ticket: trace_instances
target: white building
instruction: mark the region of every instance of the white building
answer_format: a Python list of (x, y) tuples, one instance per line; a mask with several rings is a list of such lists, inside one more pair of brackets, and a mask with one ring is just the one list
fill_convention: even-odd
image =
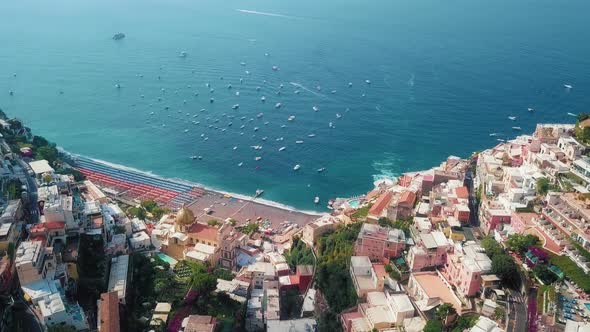
[(151, 245), (150, 236), (146, 234), (146, 233), (142, 231), (142, 232), (133, 233), (129, 240), (131, 248), (136, 251), (149, 249)]
[(126, 291), (127, 283), (127, 279), (129, 260), (129, 255), (121, 255), (111, 259), (111, 267), (108, 285), (108, 292), (116, 291), (118, 296), (119, 302), (125, 304)]
[(88, 326), (85, 315), (82, 309), (78, 304), (73, 304), (65, 303), (59, 293), (53, 293), (38, 302), (38, 307), (44, 322), (46, 326), (51, 327), (51, 326), (63, 324), (72, 326), (79, 330), (83, 330), (88, 329)]
[(53, 254), (53, 248), (50, 247), (46, 248), (41, 241), (25, 241), (20, 244), (16, 251), (15, 263), (20, 284), (23, 285), (46, 278), (52, 280), (55, 274), (56, 264), (55, 258)]

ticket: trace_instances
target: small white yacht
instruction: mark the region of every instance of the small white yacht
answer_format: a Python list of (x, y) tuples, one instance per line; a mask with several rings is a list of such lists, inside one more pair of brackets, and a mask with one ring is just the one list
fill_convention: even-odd
[(257, 118), (260, 118), (264, 116), (264, 114), (262, 113), (258, 113), (257, 116)]
[(530, 112), (534, 112), (536, 110), (533, 108), (528, 108), (527, 110)]
[(278, 151), (281, 152), (279, 151), (283, 151), (287, 148), (283, 146), (284, 147), (279, 148)]
[(353, 83), (351, 82), (349, 82), (348, 85), (348, 87), (352, 87)]
[(316, 172), (320, 173), (326, 170), (327, 169), (323, 167), (316, 170), (318, 171)]
[(569, 84), (564, 84), (563, 86), (567, 89), (572, 89), (573, 86)]
[(522, 130), (522, 128), (517, 126), (512, 127), (513, 130), (517, 130), (518, 131)]
[(259, 161), (263, 158), (259, 156), (255, 157), (256, 162), (257, 161)]
[(302, 167), (298, 164), (296, 164), (293, 168), (294, 171), (296, 171), (300, 169)]
[(194, 155), (189, 158), (193, 160), (197, 159), (197, 156)]
[(245, 127), (245, 125), (241, 125), (240, 128), (240, 129), (244, 129)]
[(239, 104), (235, 104), (232, 106), (232, 110), (233, 109), (235, 110), (239, 108)]
[(235, 95), (238, 96), (240, 96), (240, 91), (236, 91)]
[(185, 58), (183, 57), (186, 57), (188, 55), (186, 51), (181, 51), (179, 55), (179, 57)]
[(497, 136), (497, 133), (490, 133), (489, 136), (492, 137)]
[(316, 106), (314, 106), (312, 107), (313, 111), (318, 112), (319, 110), (320, 109)]
[(258, 131), (259, 128), (258, 127), (254, 127), (254, 131)]
[(190, 130), (186, 129), (185, 128), (184, 133), (188, 133), (189, 131)]
[(263, 102), (267, 101), (266, 100), (266, 97), (264, 96), (263, 96), (259, 99)]
[(317, 204), (319, 204), (320, 200), (318, 196), (317, 195), (314, 199), (314, 203)]
[(336, 119), (337, 117), (338, 119), (342, 117), (343, 116), (339, 113), (337, 113), (336, 115)]
[(275, 106), (275, 108), (278, 108), (276, 109), (281, 108), (282, 104), (280, 103), (276, 103)]
[(241, 167), (243, 164), (243, 162), (241, 162), (237, 164), (239, 165), (237, 166)]
[(312, 138), (316, 136), (316, 134), (309, 134), (308, 137)]
[(288, 121), (292, 121), (296, 118), (294, 117), (296, 116), (292, 115), (288, 117)]
[(371, 83), (371, 81), (369, 80), (365, 80), (365, 83), (370, 85)]
[(232, 89), (232, 85), (230, 84), (228, 84), (227, 88), (230, 89)]
[(239, 147), (235, 146), (234, 145), (233, 150), (237, 150), (237, 148)]
[(286, 125), (281, 125), (281, 128), (286, 128)]
[(508, 119), (514, 121), (516, 120), (516, 117), (514, 116), (509, 116)]
[(297, 144), (303, 144), (304, 141), (302, 140), (298, 140), (294, 142)]
[(567, 115), (575, 117), (577, 117), (577, 115), (576, 114), (570, 113), (568, 111)]

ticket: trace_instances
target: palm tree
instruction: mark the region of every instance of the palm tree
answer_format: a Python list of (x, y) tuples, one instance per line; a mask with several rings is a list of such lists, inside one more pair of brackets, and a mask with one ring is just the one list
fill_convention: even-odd
[(449, 317), (452, 317), (456, 315), (456, 309), (449, 303), (442, 303), (437, 309), (435, 315), (437, 319), (443, 322), (444, 326), (448, 326), (449, 322), (448, 321)]

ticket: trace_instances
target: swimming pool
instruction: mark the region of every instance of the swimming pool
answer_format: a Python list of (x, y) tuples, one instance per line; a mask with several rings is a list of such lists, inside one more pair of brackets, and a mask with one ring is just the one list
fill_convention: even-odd
[(165, 262), (171, 265), (172, 266), (176, 265), (178, 262), (177, 260), (163, 253), (158, 253), (157, 256)]
[(348, 200), (348, 205), (352, 208), (358, 208), (360, 201), (361, 200), (350, 200), (349, 202)]
[(590, 312), (590, 302), (588, 302), (584, 304), (588, 311), (589, 310)]

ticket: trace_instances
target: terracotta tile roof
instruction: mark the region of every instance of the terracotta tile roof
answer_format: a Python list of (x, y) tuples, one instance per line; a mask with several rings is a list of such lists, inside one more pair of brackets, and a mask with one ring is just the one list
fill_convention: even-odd
[(216, 323), (216, 319), (210, 316), (190, 315), (186, 326), (184, 330), (186, 332), (213, 332), (215, 328)]
[(400, 176), (399, 179), (398, 184), (401, 186), (405, 187), (409, 187), (412, 181), (412, 177), (411, 177), (407, 175), (402, 175), (404, 176)]
[(212, 241), (216, 242), (217, 240), (218, 229), (215, 227), (199, 223), (195, 223), (190, 226), (188, 233), (189, 232), (193, 236), (198, 238)]
[(462, 187), (458, 187), (455, 189), (456, 195), (457, 197), (462, 199), (466, 199), (469, 197), (469, 193), (467, 187), (463, 186)]
[(416, 199), (416, 195), (414, 192), (410, 191), (406, 191), (401, 194), (399, 199), (398, 201), (398, 205), (405, 205), (412, 206), (414, 203)]
[(369, 214), (374, 215), (380, 215), (383, 210), (387, 207), (393, 195), (394, 194), (390, 191), (386, 191), (388, 192), (383, 193), (372, 206), (369, 211)]
[(119, 317), (119, 305), (117, 293), (116, 291), (106, 293), (101, 294), (99, 303), (100, 323), (101, 324), (100, 329), (101, 332), (120, 332)]
[(366, 201), (370, 201), (374, 198), (378, 196), (381, 190), (375, 189), (366, 194), (366, 198), (365, 196)]

